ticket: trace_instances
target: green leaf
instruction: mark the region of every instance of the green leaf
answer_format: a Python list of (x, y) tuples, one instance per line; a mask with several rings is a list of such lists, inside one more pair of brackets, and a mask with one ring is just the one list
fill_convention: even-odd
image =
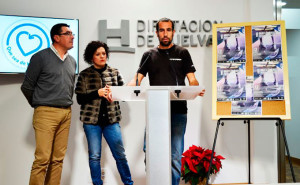
[(187, 168), (185, 168), (185, 174), (189, 174), (187, 173), (191, 172), (191, 170)]
[(217, 169), (215, 165), (213, 165), (212, 167), (217, 173)]
[(202, 168), (198, 165), (197, 167), (196, 165), (196, 169), (198, 173), (199, 173)]
[(191, 184), (192, 183), (191, 185), (196, 185), (199, 183), (199, 178), (195, 177), (194, 176), (191, 180)]

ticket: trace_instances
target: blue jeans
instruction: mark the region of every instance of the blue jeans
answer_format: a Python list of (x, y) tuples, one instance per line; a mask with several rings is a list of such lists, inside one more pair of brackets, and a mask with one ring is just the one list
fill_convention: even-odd
[[(172, 185), (178, 185), (180, 181), (181, 173), (181, 158), (184, 148), (184, 135), (186, 130), (187, 118), (187, 114), (176, 114), (172, 113), (171, 116), (171, 160), (172, 170), (171, 168), (172, 174)], [(144, 147), (143, 149), (145, 153), (146, 151), (146, 137), (144, 137)]]
[(100, 164), (101, 154), (101, 149), (102, 133), (106, 140), (114, 158), (116, 161), (117, 168), (121, 177), (122, 181), (125, 185), (132, 185), (133, 183), (130, 171), (126, 157), (122, 139), (122, 137), (119, 123), (115, 123), (102, 127), (98, 125), (87, 124), (83, 124), (83, 126), (86, 136), (88, 142), (89, 162), (92, 180), (94, 185), (101, 185), (104, 183), (101, 179), (101, 168)]

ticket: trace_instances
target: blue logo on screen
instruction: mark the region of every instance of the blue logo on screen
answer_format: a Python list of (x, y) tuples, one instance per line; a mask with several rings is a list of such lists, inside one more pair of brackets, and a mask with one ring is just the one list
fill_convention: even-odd
[(6, 42), (5, 41), (6, 47), (6, 55), (11, 63), (21, 68), (26, 69), (29, 63), (31, 56), (42, 49), (50, 47), (50, 42), (47, 29), (43, 25), (38, 22), (30, 23), (34, 21), (23, 20), (25, 21), (18, 22), (12, 25), (8, 30), (5, 38)]
[[(16, 42), (19, 49), (23, 55), (23, 56), (27, 56), (36, 52), (39, 51), (42, 45), (42, 40), (40, 36), (34, 34), (34, 35), (29, 34), (27, 31), (21, 31), (21, 32), (17, 34)], [(39, 43), (39, 45), (35, 48), (29, 51), (30, 52), (25, 52), (20, 43), (20, 35), (24, 35), (22, 34), (28, 35), (28, 41), (36, 42), (35, 39), (36, 38), (38, 39)]]

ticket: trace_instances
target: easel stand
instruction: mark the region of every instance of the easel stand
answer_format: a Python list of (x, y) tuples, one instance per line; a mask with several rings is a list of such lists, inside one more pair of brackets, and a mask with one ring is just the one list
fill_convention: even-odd
[(251, 184), (251, 181), (250, 176), (251, 178), (250, 169), (250, 120), (276, 120), (276, 126), (280, 126), (277, 128), (280, 129), (282, 131), (282, 135), (284, 139), (285, 146), (288, 157), (288, 159), (292, 175), (293, 181), (295, 184), (296, 182), (295, 176), (292, 164), (290, 159), (290, 155), (288, 145), (286, 138), (285, 131), (283, 125), (283, 121), (279, 118), (220, 118), (217, 123), (215, 134), (212, 151), (210, 163), (209, 168), (207, 175), (207, 178), (206, 185), (208, 185), (211, 167), (212, 165), (212, 161), (215, 149), (219, 127), (220, 125), (224, 126), (224, 122), (221, 121), (232, 120), (244, 120), (245, 125), (247, 122), (248, 126), (248, 160), (249, 172), (248, 177), (249, 175), (248, 184)]

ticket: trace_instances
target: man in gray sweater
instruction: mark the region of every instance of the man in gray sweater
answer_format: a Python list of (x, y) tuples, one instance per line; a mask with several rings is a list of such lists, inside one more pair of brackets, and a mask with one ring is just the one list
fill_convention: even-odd
[(34, 109), (33, 122), (33, 126), (35, 133), (36, 144), (35, 157), (32, 167), (29, 185), (59, 185), (60, 183), (63, 161), (67, 147), (68, 138), (71, 119), (71, 109), (74, 86), (76, 65), (75, 59), (67, 53), (73, 46), (74, 35), (67, 24), (55, 24), (50, 31), (52, 43), (51, 47), (40, 51), (32, 56), (26, 72), (24, 81), (21, 87), (22, 92), (30, 104)]

